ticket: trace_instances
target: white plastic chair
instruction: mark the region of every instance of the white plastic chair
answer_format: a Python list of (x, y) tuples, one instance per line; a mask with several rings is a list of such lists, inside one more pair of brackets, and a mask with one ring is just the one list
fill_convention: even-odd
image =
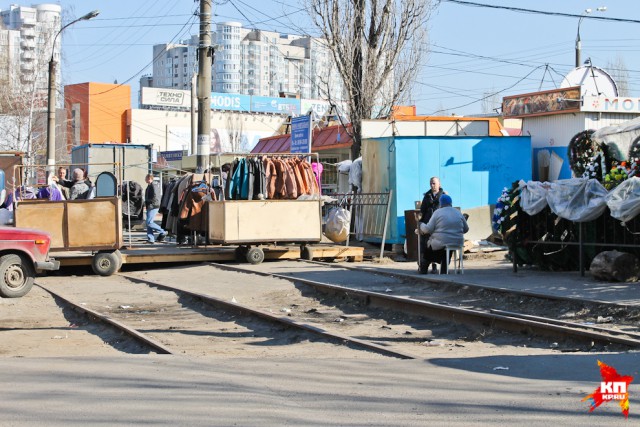
[[(448, 264), (450, 260), (450, 254), (453, 254), (453, 269), (455, 272), (455, 274), (464, 274), (463, 259), (464, 248), (461, 246), (446, 246), (446, 257), (445, 259)], [(447, 268), (447, 274), (451, 273), (451, 268)]]

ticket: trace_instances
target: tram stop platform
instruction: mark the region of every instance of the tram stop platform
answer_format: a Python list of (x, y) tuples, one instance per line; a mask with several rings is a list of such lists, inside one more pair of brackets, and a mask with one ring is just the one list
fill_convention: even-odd
[(519, 267), (517, 272), (513, 272), (513, 264), (506, 258), (507, 250), (494, 250), (490, 252), (479, 251), (465, 254), (463, 274), (430, 274), (418, 274), (417, 261), (406, 261), (401, 257), (396, 257), (396, 261), (380, 262), (365, 262), (357, 264), (359, 268), (370, 269), (380, 269), (384, 271), (416, 277), (430, 282), (443, 284), (452, 283), (474, 287), (488, 288), (533, 296), (547, 296), (555, 298), (586, 301), (627, 306), (640, 306), (640, 282), (608, 282), (597, 280), (586, 270), (583, 277), (578, 271), (563, 272), (553, 271), (544, 271), (532, 266)]

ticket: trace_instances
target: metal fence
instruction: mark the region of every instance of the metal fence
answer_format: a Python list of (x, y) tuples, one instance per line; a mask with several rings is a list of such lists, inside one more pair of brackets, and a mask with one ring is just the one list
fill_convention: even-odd
[(560, 218), (547, 207), (541, 212), (532, 216), (518, 210), (516, 225), (507, 239), (513, 259), (513, 267), (516, 272), (518, 264), (530, 263), (540, 265), (546, 268), (555, 269), (577, 267), (582, 275), (595, 256), (602, 251), (617, 249), (640, 256), (640, 218), (637, 217), (625, 224), (611, 216), (608, 207), (601, 216), (592, 221), (579, 223)]
[(350, 211), (351, 215), (351, 221), (349, 233), (346, 243), (348, 247), (352, 236), (357, 240), (361, 241), (367, 238), (375, 238), (381, 240), (381, 245), (380, 258), (383, 258), (384, 248), (389, 220), (390, 204), (392, 196), (392, 191), (385, 193), (335, 193), (330, 195), (337, 200), (330, 203), (325, 203), (323, 207), (323, 218), (326, 218), (331, 209), (337, 207), (341, 207)]

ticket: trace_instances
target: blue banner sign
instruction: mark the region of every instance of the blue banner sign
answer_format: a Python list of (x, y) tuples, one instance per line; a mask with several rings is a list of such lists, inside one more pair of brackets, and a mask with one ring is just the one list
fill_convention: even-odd
[(221, 110), (242, 111), (249, 112), (251, 108), (251, 97), (248, 95), (221, 93), (212, 92), (211, 95), (211, 109), (216, 110)]
[(311, 116), (307, 115), (296, 117), (291, 119), (291, 144), (290, 153), (307, 153), (311, 152), (311, 146), (312, 142), (311, 139), (312, 135)]
[(251, 96), (251, 111), (253, 112), (270, 113), (292, 115), (296, 115), (300, 114), (301, 108), (301, 104), (299, 99), (289, 98), (278, 98), (255, 96)]
[(183, 156), (183, 150), (177, 150), (173, 151), (161, 151), (159, 154), (167, 161), (178, 161), (182, 160)]

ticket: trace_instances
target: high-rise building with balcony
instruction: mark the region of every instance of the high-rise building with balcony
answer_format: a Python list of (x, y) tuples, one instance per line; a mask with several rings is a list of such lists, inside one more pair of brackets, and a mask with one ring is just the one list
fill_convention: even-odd
[[(286, 96), (313, 99), (327, 99), (326, 86), (331, 87), (332, 99), (341, 99), (342, 84), (326, 47), (321, 39), (305, 36), (283, 34), (276, 32), (243, 28), (241, 22), (217, 22), (212, 38), (215, 48), (215, 59), (212, 69), (212, 90), (216, 92), (275, 97)], [(180, 43), (155, 45), (153, 49), (153, 86), (160, 88), (190, 89), (193, 75), (197, 72), (196, 52), (199, 41), (198, 35)]]
[[(61, 6), (56, 4), (43, 4), (27, 7), (13, 4), (6, 10), (0, 10), (0, 85), (10, 88), (14, 94), (21, 94), (36, 101), (35, 105), (36, 109), (46, 109), (46, 101), (48, 82), (48, 64), (53, 49), (55, 59), (59, 61), (61, 38), (56, 39), (56, 47), (53, 46), (53, 38), (61, 27)], [(60, 81), (59, 75), (56, 81)]]

